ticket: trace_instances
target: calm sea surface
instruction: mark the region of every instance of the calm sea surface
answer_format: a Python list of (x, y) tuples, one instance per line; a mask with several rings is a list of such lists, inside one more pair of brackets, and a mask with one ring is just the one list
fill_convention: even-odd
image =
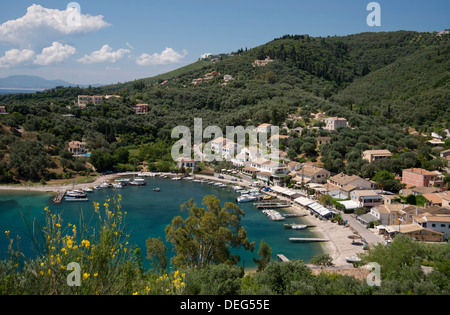
[[(30, 243), (26, 226), (20, 213), (22, 212), (26, 221), (31, 222), (35, 220), (42, 222), (44, 210), (47, 206), (56, 211), (61, 211), (65, 222), (79, 225), (81, 210), (85, 218), (89, 219), (93, 212), (92, 202), (96, 201), (103, 205), (106, 199), (120, 193), (123, 199), (121, 203), (124, 210), (128, 212), (126, 217), (130, 232), (130, 243), (134, 243), (142, 249), (143, 256), (146, 256), (145, 241), (151, 237), (160, 237), (165, 240), (164, 229), (176, 215), (186, 216), (180, 210), (180, 205), (193, 198), (200, 207), (204, 195), (216, 195), (223, 204), (229, 201), (234, 202), (238, 195), (230, 188), (217, 188), (205, 183), (197, 183), (186, 181), (175, 181), (159, 178), (147, 178), (147, 186), (127, 186), (120, 190), (106, 189), (87, 194), (90, 202), (70, 203), (66, 202), (56, 205), (51, 201), (51, 195), (39, 193), (23, 192), (0, 192), (0, 250), (2, 258), (9, 245), (3, 231), (9, 230), (12, 236), (21, 235), (21, 248), (28, 257), (32, 257), (33, 253), (30, 249)], [(283, 229), (283, 223), (303, 223), (301, 218), (288, 219), (284, 222), (272, 222), (250, 203), (244, 203), (239, 206), (246, 212), (242, 222), (246, 230), (250, 241), (255, 241), (257, 247), (253, 253), (242, 250), (232, 252), (241, 256), (240, 264), (247, 268), (252, 268), (257, 265), (252, 261), (257, 255), (259, 244), (262, 239), (273, 249), (273, 259), (277, 259), (276, 254), (283, 254), (290, 259), (302, 259), (307, 262), (323, 252), (321, 245), (316, 243), (306, 244), (294, 244), (289, 242), (289, 237), (313, 237), (312, 232), (307, 230), (301, 231)], [(153, 192), (154, 187), (161, 187), (161, 192)]]

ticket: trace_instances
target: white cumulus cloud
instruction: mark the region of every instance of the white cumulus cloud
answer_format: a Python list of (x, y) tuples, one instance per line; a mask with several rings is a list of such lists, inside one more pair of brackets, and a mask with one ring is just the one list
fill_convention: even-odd
[(119, 49), (115, 51), (108, 45), (104, 45), (100, 50), (92, 52), (90, 55), (86, 55), (82, 58), (78, 59), (78, 62), (86, 64), (102, 63), (106, 62), (110, 62), (115, 63), (123, 58), (123, 57), (131, 52), (129, 49)]
[(41, 54), (37, 55), (35, 61), (34, 59), (34, 64), (41, 65), (46, 66), (44, 65), (57, 64), (61, 63), (68, 58), (76, 53), (76, 49), (69, 45), (64, 45), (57, 42), (53, 42), (52, 46), (43, 49)]
[[(40, 44), (48, 39), (52, 39), (51, 42), (60, 37), (70, 35), (83, 34), (97, 31), (110, 25), (102, 19), (105, 18), (102, 15), (94, 16), (87, 14), (78, 13), (75, 9), (70, 8), (66, 10), (51, 9), (45, 8), (40, 5), (34, 4), (27, 8), (27, 12), (24, 16), (14, 20), (10, 20), (0, 25), (0, 44), (16, 46), (20, 46), (36, 44)], [(77, 14), (79, 23), (72, 23), (74, 14)]]
[(180, 61), (189, 53), (184, 49), (182, 54), (175, 51), (171, 48), (167, 48), (159, 54), (155, 53), (152, 55), (147, 54), (143, 54), (136, 59), (136, 63), (141, 66), (158, 65), (163, 65), (181, 62)]
[(27, 49), (20, 50), (18, 49), (12, 49), (8, 51), (6, 51), (4, 56), (0, 58), (0, 68), (4, 68), (7, 69), (19, 66), (20, 65), (25, 65), (30, 64), (34, 61), (35, 57), (35, 55), (34, 51)]
[(0, 68), (5, 68), (7, 69), (22, 66), (37, 65), (42, 66), (46, 66), (54, 64), (59, 64), (61, 63), (76, 53), (76, 49), (69, 45), (64, 45), (58, 42), (54, 42), (52, 46), (44, 48), (41, 53), (37, 55), (33, 50), (29, 49), (25, 49), (21, 50), (17, 49), (13, 49), (6, 51), (4, 56), (0, 58)]

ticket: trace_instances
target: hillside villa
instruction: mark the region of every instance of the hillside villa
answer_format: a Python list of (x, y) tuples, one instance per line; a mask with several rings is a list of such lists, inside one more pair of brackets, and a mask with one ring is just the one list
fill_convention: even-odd
[(4, 106), (0, 106), (0, 115), (4, 115), (9, 113), (6, 111), (6, 107)]
[(264, 124), (260, 124), (257, 128), (257, 132), (262, 133), (270, 133), (272, 125), (268, 123), (262, 123)]
[(330, 117), (325, 119), (325, 126), (323, 129), (331, 131), (337, 130), (340, 127), (347, 127), (348, 124), (347, 119), (338, 117)]
[(275, 60), (270, 59), (270, 58), (268, 55), (265, 60), (255, 60), (252, 65), (255, 67), (258, 67), (265, 66), (269, 63), (273, 62)]
[(132, 107), (135, 112), (135, 114), (139, 115), (143, 115), (148, 113), (148, 104), (139, 104), (132, 106)]
[(84, 108), (89, 104), (97, 105), (101, 105), (103, 102), (103, 96), (99, 95), (92, 96), (84, 95), (78, 95), (78, 106)]
[(388, 150), (367, 150), (362, 153), (362, 159), (365, 160), (366, 160), (371, 163), (377, 160), (386, 159), (391, 159), (392, 157), (392, 153)]
[(86, 144), (85, 142), (73, 141), (68, 143), (68, 151), (71, 152), (74, 156), (78, 156), (87, 154), (88, 152), (88, 150), (86, 148)]

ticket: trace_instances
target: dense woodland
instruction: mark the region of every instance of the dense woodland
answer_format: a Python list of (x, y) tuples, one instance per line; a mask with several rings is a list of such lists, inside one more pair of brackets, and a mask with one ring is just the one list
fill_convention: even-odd
[[(281, 142), (292, 160), (319, 162), (332, 173), (345, 172), (371, 178), (379, 169), (397, 173), (406, 167), (422, 167), (428, 169), (440, 169), (447, 163), (438, 157), (439, 151), (426, 142), (429, 138), (407, 134), (409, 126), (429, 135), (433, 132), (444, 135), (444, 130), (450, 128), (449, 36), (439, 36), (435, 34), (401, 31), (385, 33), (367, 33), (338, 37), (311, 37), (307, 35), (287, 35), (252, 49), (240, 49), (234, 53), (220, 55), (220, 62), (200, 61), (166, 74), (151, 78), (108, 86), (84, 89), (72, 87), (31, 94), (0, 95), (0, 105), (5, 105), (10, 115), (1, 115), (0, 159), (0, 182), (11, 182), (22, 180), (48, 180), (69, 177), (73, 174), (135, 169), (142, 162), (149, 163), (152, 169), (169, 170), (175, 168), (170, 157), (171, 131), (177, 124), (192, 127), (194, 118), (202, 117), (204, 126), (217, 125), (225, 130), (225, 126), (246, 126), (269, 122), (276, 125), (286, 122), (289, 128), (303, 127), (301, 134), (291, 132), (288, 140)], [(347, 117), (350, 126), (333, 132), (322, 130), (321, 123), (309, 115), (323, 111), (328, 116)], [(361, 151), (371, 149), (388, 149), (395, 154), (392, 161), (369, 165), (361, 159)], [(111, 99), (98, 106), (89, 106), (84, 110), (75, 105), (79, 94), (96, 95), (117, 94), (121, 99)], [(68, 142), (84, 139), (93, 154), (89, 160), (76, 159), (66, 153)], [(149, 114), (135, 115), (131, 106), (137, 103), (149, 103)], [(221, 74), (194, 87), (192, 81), (216, 70)], [(318, 136), (332, 136), (332, 143), (316, 149), (315, 144)], [(253, 67), (252, 62), (268, 57), (275, 60), (263, 67)], [(303, 119), (296, 121), (286, 120), (289, 114), (298, 114)], [(232, 75), (234, 80), (223, 86), (224, 74)], [(169, 80), (167, 85), (160, 85), (165, 80)], [(447, 140), (444, 150), (450, 146)], [(64, 117), (70, 113), (75, 117)]]

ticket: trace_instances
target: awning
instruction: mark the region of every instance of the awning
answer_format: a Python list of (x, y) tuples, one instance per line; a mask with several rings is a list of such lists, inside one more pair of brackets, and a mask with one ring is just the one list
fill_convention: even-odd
[(270, 188), (275, 192), (280, 193), (282, 193), (287, 190), (286, 188), (278, 186), (274, 186)]
[(314, 201), (305, 197), (301, 197), (296, 199), (293, 201), (301, 205), (306, 207), (310, 204), (313, 204), (314, 202)]
[(339, 203), (345, 207), (345, 209), (349, 210), (361, 208), (362, 207), (360, 203), (359, 202), (351, 201), (353, 200), (349, 200), (347, 201), (341, 201), (337, 202)]
[(325, 217), (332, 214), (332, 212), (320, 204), (318, 203), (314, 203), (307, 206), (312, 209), (312, 210), (318, 214), (323, 217)]

